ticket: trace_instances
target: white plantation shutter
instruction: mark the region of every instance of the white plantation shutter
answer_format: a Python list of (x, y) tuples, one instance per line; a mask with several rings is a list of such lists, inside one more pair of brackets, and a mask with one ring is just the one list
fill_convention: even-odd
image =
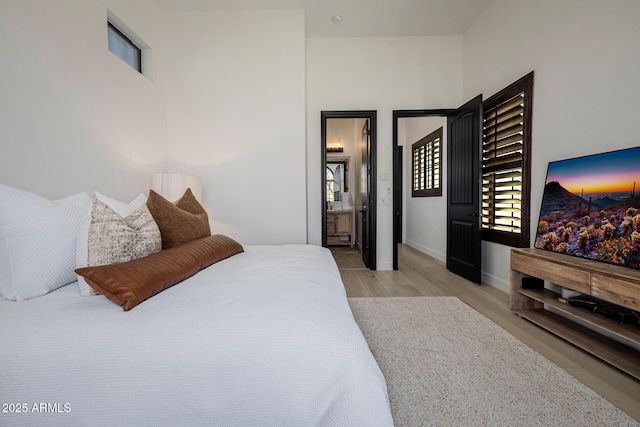
[(413, 168), (414, 172), (413, 185), (413, 190), (416, 191), (425, 190), (425, 172), (424, 165), (425, 151), (425, 146), (421, 145), (413, 150)]

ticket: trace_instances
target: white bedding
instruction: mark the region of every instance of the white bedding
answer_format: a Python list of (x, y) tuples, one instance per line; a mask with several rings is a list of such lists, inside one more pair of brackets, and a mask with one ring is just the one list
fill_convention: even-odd
[[(277, 426), (392, 426), (385, 381), (351, 313), (338, 270), (328, 250), (310, 245), (281, 245), (275, 246), (245, 246), (245, 252), (220, 262), (148, 300), (128, 312), (103, 297), (82, 297), (75, 282), (39, 298), (21, 302), (0, 301), (0, 425), (136, 425)], [(26, 409), (26, 413), (15, 413), (15, 409)]]

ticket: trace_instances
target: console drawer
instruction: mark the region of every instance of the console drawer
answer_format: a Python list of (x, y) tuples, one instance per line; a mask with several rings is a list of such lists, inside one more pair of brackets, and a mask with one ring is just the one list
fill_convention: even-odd
[(590, 294), (590, 276), (589, 272), (560, 264), (551, 263), (547, 260), (530, 257), (514, 252), (511, 256), (511, 268), (530, 276), (546, 280), (558, 285), (586, 294)]
[(592, 273), (591, 282), (591, 295), (618, 305), (629, 308), (633, 310), (640, 310), (640, 284), (627, 281), (596, 273)]

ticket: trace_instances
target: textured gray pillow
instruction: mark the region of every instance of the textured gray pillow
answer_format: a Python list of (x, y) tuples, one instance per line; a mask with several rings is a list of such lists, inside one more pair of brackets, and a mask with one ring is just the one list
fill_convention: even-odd
[[(91, 210), (91, 223), (89, 227), (88, 240), (87, 266), (99, 266), (126, 262), (146, 256), (159, 251), (163, 248), (160, 231), (145, 203), (139, 206), (125, 216), (121, 216), (105, 203), (96, 198), (93, 202)], [(79, 281), (80, 288), (82, 295), (95, 295), (98, 294), (83, 281)]]

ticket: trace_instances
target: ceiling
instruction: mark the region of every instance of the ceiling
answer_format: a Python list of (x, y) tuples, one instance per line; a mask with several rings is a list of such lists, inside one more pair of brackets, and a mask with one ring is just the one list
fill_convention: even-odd
[[(463, 35), (470, 26), (492, 0), (156, 0), (157, 4), (168, 10), (256, 10), (305, 9), (305, 25), (307, 37), (379, 37), (414, 36)], [(334, 15), (339, 15), (343, 18), (338, 24), (331, 21)]]

